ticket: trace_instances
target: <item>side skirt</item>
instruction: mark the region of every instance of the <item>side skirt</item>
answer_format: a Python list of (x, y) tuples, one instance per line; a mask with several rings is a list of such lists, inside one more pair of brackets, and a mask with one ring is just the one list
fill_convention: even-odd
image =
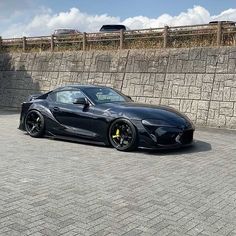
[(47, 134), (43, 136), (50, 139), (61, 140), (63, 140), (75, 142), (79, 143), (92, 144), (103, 146), (109, 146), (106, 143), (97, 141), (83, 139), (70, 137), (67, 136), (53, 135), (52, 135)]

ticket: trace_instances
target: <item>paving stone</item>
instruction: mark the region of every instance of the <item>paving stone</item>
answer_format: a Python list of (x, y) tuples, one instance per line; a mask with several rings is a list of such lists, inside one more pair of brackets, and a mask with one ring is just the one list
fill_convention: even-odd
[(236, 229), (236, 212), (235, 208), (236, 192), (236, 133), (232, 131), (205, 129), (197, 129), (195, 134), (196, 142), (192, 148), (166, 152), (162, 151), (154, 152), (139, 151), (128, 153), (119, 152), (114, 149), (46, 139), (34, 139), (16, 129), (19, 118), (19, 113), (0, 111), (0, 235), (7, 235), (31, 235), (35, 236), (48, 235), (168, 235), (179, 235), (183, 236), (200, 235), (228, 236), (235, 235)]

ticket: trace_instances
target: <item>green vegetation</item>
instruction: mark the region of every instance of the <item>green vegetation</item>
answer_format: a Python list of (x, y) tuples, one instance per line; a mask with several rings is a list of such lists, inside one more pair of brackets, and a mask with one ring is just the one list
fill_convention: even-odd
[(22, 51), (29, 52), (54, 51), (60, 51), (99, 50), (107, 50), (130, 49), (147, 49), (170, 48), (220, 46), (236, 46), (236, 26), (231, 24), (231, 25), (224, 24), (209, 25), (200, 25), (176, 27), (169, 28), (168, 27), (156, 29), (125, 31), (110, 33), (95, 33), (71, 35), (35, 37), (1, 40), (0, 47), (1, 52), (18, 52)]

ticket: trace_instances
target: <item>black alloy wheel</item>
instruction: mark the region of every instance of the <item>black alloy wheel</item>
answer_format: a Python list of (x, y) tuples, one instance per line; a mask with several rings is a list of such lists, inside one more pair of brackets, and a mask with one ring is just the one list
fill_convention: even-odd
[(129, 151), (133, 150), (137, 148), (137, 133), (136, 129), (132, 123), (129, 120), (121, 118), (114, 121), (111, 125), (109, 129), (109, 140), (113, 147), (120, 151)]
[(42, 115), (39, 111), (33, 110), (31, 112), (30, 110), (26, 116), (25, 121), (25, 128), (28, 134), (32, 137), (37, 137), (35, 138), (42, 137), (44, 133), (45, 124), (44, 123), (44, 119)]

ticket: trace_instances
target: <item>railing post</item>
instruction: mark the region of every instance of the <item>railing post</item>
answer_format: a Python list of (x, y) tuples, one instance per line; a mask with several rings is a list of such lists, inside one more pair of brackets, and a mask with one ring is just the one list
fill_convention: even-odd
[(83, 51), (87, 50), (86, 49), (86, 40), (87, 42), (86, 36), (86, 32), (84, 32), (83, 35)]
[(164, 29), (163, 37), (165, 38), (163, 38), (164, 42), (163, 44), (164, 48), (167, 48), (168, 44), (168, 31), (169, 27), (167, 26), (165, 26)]
[[(236, 31), (233, 35), (233, 46), (236, 46)], [(236, 26), (234, 29), (236, 30)]]
[(23, 37), (22, 40), (22, 44), (23, 52), (27, 51), (26, 50), (26, 37)]
[(50, 40), (51, 49), (52, 53), (54, 50), (54, 45), (55, 47), (54, 42), (54, 35), (51, 35), (51, 42)]
[(217, 31), (217, 46), (221, 46), (222, 42), (222, 22), (220, 21), (218, 22)]
[(120, 49), (121, 51), (124, 47), (124, 31), (122, 28), (120, 31)]

